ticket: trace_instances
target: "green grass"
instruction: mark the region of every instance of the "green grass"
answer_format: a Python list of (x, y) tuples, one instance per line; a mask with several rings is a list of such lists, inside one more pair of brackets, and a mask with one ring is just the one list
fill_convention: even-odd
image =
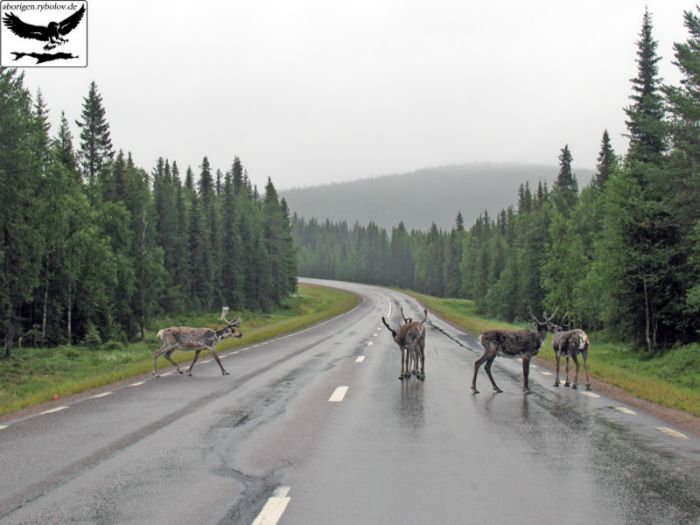
[[(217, 312), (204, 315), (171, 317), (160, 319), (147, 334), (144, 341), (116, 347), (110, 350), (104, 349), (96, 350), (81, 346), (49, 348), (32, 348), (14, 349), (11, 360), (0, 360), (0, 415), (11, 412), (50, 400), (55, 396), (62, 397), (145, 373), (150, 372), (152, 367), (152, 353), (161, 345), (155, 334), (162, 327), (180, 325), (221, 327)], [(217, 346), (218, 351), (251, 344), (301, 329), (349, 310), (359, 302), (359, 296), (337, 289), (300, 284), (297, 294), (289, 299), (283, 307), (271, 313), (241, 312), (243, 322), (241, 328), (244, 334), (243, 339), (226, 339)], [(194, 354), (190, 352), (174, 352), (173, 359), (178, 362), (189, 362)], [(159, 361), (159, 368), (172, 366), (162, 357)], [(232, 312), (231, 319), (239, 312)], [(117, 346), (110, 342), (110, 347)]]
[[(617, 386), (639, 398), (655, 402), (664, 406), (681, 410), (700, 417), (700, 345), (696, 344), (676, 348), (652, 355), (643, 352), (623, 343), (607, 341), (598, 334), (589, 334), (591, 341), (589, 353), (589, 371), (596, 379)], [(476, 313), (474, 302), (467, 300), (438, 298), (407, 291), (434, 312), (468, 332), (476, 334), (495, 328), (516, 329), (525, 327), (525, 325), (514, 325), (480, 316)], [(556, 363), (549, 335), (538, 357), (554, 364)]]

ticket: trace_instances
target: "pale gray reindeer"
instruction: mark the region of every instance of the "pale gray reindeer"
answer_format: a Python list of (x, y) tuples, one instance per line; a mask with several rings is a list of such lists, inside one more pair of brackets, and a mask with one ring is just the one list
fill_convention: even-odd
[(406, 322), (396, 330), (392, 329), (383, 316), (381, 321), (391, 333), (394, 340), (399, 347), (401, 354), (401, 371), (399, 379), (402, 380), (411, 378), (410, 363), (411, 355), (413, 355), (414, 369), (415, 376), (421, 381), (425, 381), (425, 328), (424, 324), (428, 315), (427, 310), (424, 310), (424, 319), (421, 321), (415, 321), (405, 318), (402, 310), (402, 316)]
[[(557, 387), (560, 385), (559, 374), (561, 357), (565, 355), (565, 381), (564, 386), (569, 387), (569, 357), (573, 359), (575, 366), (575, 377), (571, 389), (577, 389), (579, 366), (578, 355), (582, 354), (584, 369), (586, 376), (586, 390), (590, 390), (591, 386), (587, 366), (587, 354), (589, 346), (589, 339), (585, 331), (581, 329), (565, 330), (563, 326), (551, 323), (549, 328), (553, 333), (553, 348), (556, 359), (556, 376), (554, 386)], [(561, 324), (568, 315), (568, 311), (562, 318), (560, 322)]]
[(163, 356), (176, 368), (178, 373), (183, 374), (178, 364), (171, 359), (171, 354), (176, 350), (194, 351), (195, 355), (187, 371), (188, 376), (192, 376), (192, 370), (202, 350), (209, 350), (219, 366), (223, 375), (229, 375), (223, 366), (218, 355), (215, 350), (215, 344), (224, 339), (231, 337), (239, 338), (243, 336), (239, 329), (241, 318), (239, 317), (233, 321), (229, 321), (225, 318), (230, 308), (223, 307), (220, 319), (226, 323), (225, 327), (219, 330), (214, 330), (210, 328), (197, 328), (180, 326), (167, 328), (158, 331), (157, 336), (164, 344), (154, 354), (153, 375), (159, 377), (156, 364), (158, 357)]
[(497, 355), (508, 357), (521, 357), (523, 366), (523, 391), (529, 394), (529, 368), (531, 358), (539, 353), (542, 344), (546, 338), (549, 326), (554, 313), (543, 321), (538, 320), (528, 306), (528, 311), (536, 326), (536, 331), (524, 330), (489, 330), (480, 335), (479, 340), (485, 351), (475, 362), (471, 389), (473, 393), (479, 393), (476, 386), (477, 374), (480, 366), (484, 363), (486, 372), (496, 393), (502, 392), (495, 382), (491, 373), (491, 366)]

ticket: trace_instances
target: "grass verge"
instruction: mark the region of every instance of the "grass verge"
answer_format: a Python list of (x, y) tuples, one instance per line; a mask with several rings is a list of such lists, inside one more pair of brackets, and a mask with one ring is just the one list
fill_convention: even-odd
[[(0, 415), (15, 411), (59, 397), (64, 397), (151, 371), (152, 365), (152, 352), (161, 345), (155, 334), (163, 326), (185, 325), (221, 327), (217, 312), (209, 314), (163, 318), (158, 321), (142, 342), (120, 345), (109, 343), (101, 349), (92, 349), (85, 346), (68, 346), (53, 348), (31, 348), (15, 349), (11, 360), (0, 360)], [(296, 295), (288, 299), (283, 307), (270, 313), (241, 312), (244, 337), (240, 339), (226, 339), (217, 346), (218, 352), (239, 346), (244, 346), (299, 330), (349, 310), (359, 302), (359, 296), (341, 290), (305, 284), (300, 284)], [(190, 352), (174, 352), (173, 359), (180, 363), (190, 361), (194, 355)], [(172, 366), (163, 359), (159, 359), (159, 367)], [(233, 311), (230, 319), (239, 313)]]
[[(629, 345), (623, 343), (607, 341), (597, 334), (589, 334), (591, 341), (589, 353), (589, 372), (598, 380), (617, 386), (637, 397), (692, 414), (700, 418), (700, 345), (696, 344), (676, 348), (652, 355), (634, 349)], [(470, 333), (478, 334), (490, 329), (520, 329), (525, 325), (515, 325), (483, 317), (476, 313), (474, 302), (469, 300), (439, 298), (406, 291), (440, 316)], [(549, 335), (538, 357), (553, 364), (556, 363)], [(584, 373), (581, 367), (580, 374)]]

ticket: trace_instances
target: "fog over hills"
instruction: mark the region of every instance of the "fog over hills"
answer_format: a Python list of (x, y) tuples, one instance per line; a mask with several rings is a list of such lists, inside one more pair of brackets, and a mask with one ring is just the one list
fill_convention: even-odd
[[(538, 181), (546, 181), (550, 188), (558, 173), (558, 166), (552, 165), (498, 164), (481, 163), (448, 166), (424, 169), (404, 174), (390, 175), (341, 183), (285, 190), (280, 192), (287, 200), (291, 212), (308, 219), (314, 217), (320, 220), (330, 219), (334, 221), (345, 220), (351, 224), (358, 220), (363, 225), (371, 220), (388, 229), (402, 221), (408, 229), (428, 229), (434, 221), (440, 228), (450, 228), (454, 223), (457, 213), (461, 211), (468, 228), (484, 209), (493, 214), (516, 202), (518, 186), (528, 181), (533, 191), (537, 188)], [(594, 172), (588, 169), (576, 169), (580, 189), (589, 183)]]

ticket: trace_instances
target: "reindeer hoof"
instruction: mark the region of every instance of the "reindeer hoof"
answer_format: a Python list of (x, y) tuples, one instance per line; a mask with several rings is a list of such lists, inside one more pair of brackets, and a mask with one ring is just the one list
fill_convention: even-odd
[(402, 381), (404, 380), (404, 376), (402, 375), (401, 375), (397, 378)]
[(569, 382), (565, 382), (564, 385), (565, 387), (569, 387), (570, 385), (570, 383)]
[(178, 374), (182, 374), (181, 375), (185, 373), (181, 370), (179, 369), (177, 370)]
[(573, 384), (571, 388), (573, 389), (577, 389), (577, 385), (575, 384)]
[(230, 375), (230, 373), (226, 371), (224, 371), (223, 370), (222, 375)]
[(417, 376), (418, 380), (423, 381), (425, 380), (425, 376), (422, 374)]
[(560, 383), (559, 382), (555, 382), (553, 386), (555, 387), (559, 387), (560, 385)]
[(495, 387), (494, 389), (494, 393), (503, 393), (503, 390), (499, 389), (501, 388)]
[(591, 390), (591, 384), (589, 383), (590, 384), (586, 384), (586, 390), (589, 391)]
[(472, 386), (471, 389), (473, 394), (477, 394), (480, 393), (475, 386)]

